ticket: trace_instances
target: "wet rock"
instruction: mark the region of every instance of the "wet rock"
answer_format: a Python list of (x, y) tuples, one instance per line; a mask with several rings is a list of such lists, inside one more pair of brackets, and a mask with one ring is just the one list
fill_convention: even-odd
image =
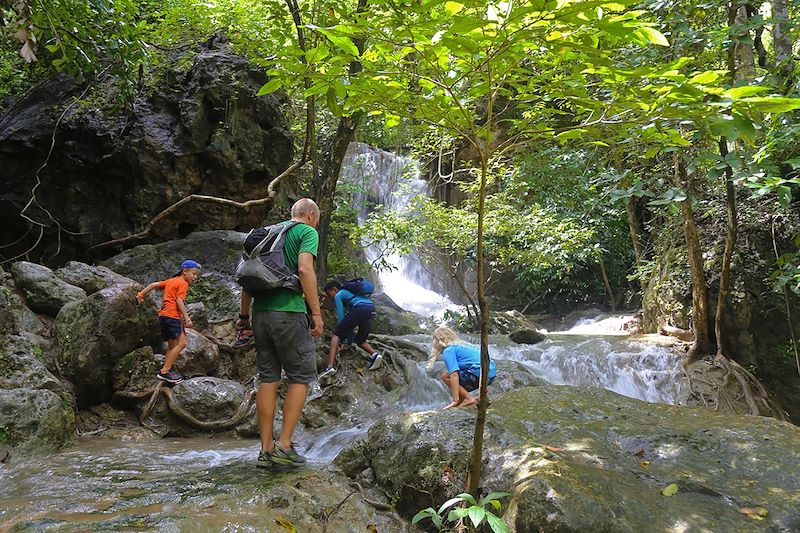
[(166, 427), (166, 434), (173, 436), (187, 436), (200, 433), (232, 431), (250, 418), (255, 419), (255, 408), (253, 396), (248, 391), (245, 386), (235, 381), (212, 377), (197, 377), (183, 381), (160, 395), (152, 413), (150, 425)]
[(69, 284), (79, 287), (84, 290), (87, 294), (91, 294), (115, 284), (130, 284), (134, 281), (119, 274), (103, 266), (95, 266), (75, 261), (70, 261), (63, 267), (56, 270), (55, 275)]
[(112, 368), (124, 356), (139, 347), (153, 345), (161, 341), (154, 309), (136, 304), (135, 297), (139, 285), (112, 285), (93, 294), (82, 300), (65, 305), (56, 318), (53, 329), (58, 348), (58, 363), (64, 377), (70, 380), (76, 387), (78, 404), (82, 407), (109, 401), (112, 391)]
[(115, 391), (124, 391), (128, 393), (135, 393), (147, 390), (157, 384), (156, 375), (163, 363), (157, 359), (150, 345), (133, 351), (122, 357), (113, 367), (113, 387)]
[(511, 332), (509, 335), (510, 340), (518, 344), (535, 344), (544, 340), (547, 338), (544, 334), (539, 332), (534, 329), (522, 329)]
[[(504, 361), (496, 361), (496, 375), (495, 379), (489, 387), (489, 393), (492, 399), (500, 397), (506, 392), (527, 387), (546, 385), (547, 381), (534, 375), (521, 363), (514, 361), (502, 360)], [(477, 398), (477, 391), (472, 394)]]
[(78, 435), (87, 439), (93, 437), (111, 440), (119, 442), (136, 442), (156, 440), (162, 438), (158, 434), (140, 425), (133, 412), (120, 410), (108, 404), (100, 404), (77, 413), (76, 427)]
[(0, 278), (3, 282), (0, 288), (0, 459), (10, 452), (12, 456), (38, 453), (40, 449), (51, 450), (62, 446), (72, 438), (74, 431), (74, 400), (65, 384), (53, 375), (44, 362), (49, 360), (49, 340), (29, 330), (44, 333), (42, 322), (27, 308), (14, 290), (11, 280), (0, 270)]
[(0, 389), (0, 459), (10, 452), (23, 454), (46, 451), (52, 451), (62, 446), (73, 437), (75, 426), (75, 416), (71, 405), (55, 392), (44, 389), (22, 388)]
[[(508, 334), (513, 331), (524, 329), (537, 329), (521, 312), (514, 310), (509, 311), (490, 311), (488, 329), (489, 334)], [(447, 325), (459, 331), (476, 333), (480, 331), (479, 327), (471, 321), (467, 315), (454, 311), (449, 311), (448, 316)]]
[[(788, 475), (800, 462), (800, 428), (765, 417), (724, 415), (703, 409), (644, 403), (603, 390), (547, 385), (513, 391), (493, 400), (486, 417), (481, 484), (483, 492), (498, 490), (512, 493), (503, 503), (505, 521), (516, 531), (611, 532), (667, 531), (680, 523), (711, 531), (791, 531), (800, 521), (800, 498), (797, 476)], [(424, 507), (437, 504), (462, 491), (474, 426), (473, 409), (399, 414), (374, 424), (366, 440), (342, 452), (335, 462), (352, 478), (364, 479), (362, 472), (367, 468), (376, 485), (396, 498), (398, 511), (408, 518)], [(760, 506), (769, 511), (763, 522), (755, 522), (740, 510)], [(674, 484), (678, 493), (666, 497), (661, 491)]]
[(373, 326), (373, 333), (388, 335), (400, 335), (422, 333), (423, 329), (420, 326), (421, 317), (413, 313), (405, 311), (398, 311), (394, 308), (382, 305), (377, 305), (377, 314)]
[[(202, 334), (193, 329), (186, 329), (187, 345), (181, 352), (175, 364), (181, 373), (187, 376), (198, 376), (215, 375), (219, 364), (219, 351), (218, 347)], [(158, 354), (155, 358), (163, 363), (164, 355)], [(166, 342), (163, 347), (166, 351)]]
[[(232, 280), (237, 262), (241, 255), (244, 233), (220, 230), (218, 231), (196, 231), (185, 238), (154, 245), (143, 245), (132, 248), (103, 262), (106, 267), (131, 278), (144, 285), (174, 276), (182, 260), (190, 256), (202, 265), (201, 276), (190, 286), (186, 300), (187, 304), (202, 303), (205, 307), (208, 319), (213, 321), (237, 317), (240, 303), (240, 287)], [(159, 291), (154, 292), (160, 296)]]
[(61, 307), (68, 303), (83, 299), (87, 296), (84, 290), (68, 283), (57, 277), (53, 271), (45, 266), (22, 261), (14, 263), (11, 268), (16, 284), (21, 288), (25, 295), (25, 300), (29, 308), (35, 312), (56, 316)]
[[(61, 224), (45, 231), (38, 244), (40, 255), (80, 256), (89, 246), (138, 232), (160, 211), (192, 193), (219, 196), (240, 201), (266, 197), (268, 183), (292, 162), (293, 138), (282, 110), (286, 100), (280, 91), (263, 97), (256, 94), (268, 79), (263, 69), (231, 51), (227, 39), (219, 35), (193, 50), (182, 47), (164, 62), (165, 70), (158, 91), (143, 91), (127, 113), (117, 113), (74, 102), (84, 89), (78, 81), (64, 74), (42, 81), (22, 102), (0, 118), (0, 226), (0, 242), (15, 242), (24, 234), (28, 223), (19, 216), (38, 177), (37, 202), (48, 214), (34, 206), (30, 214), (45, 221), (49, 215)], [(244, 210), (206, 203), (191, 203), (156, 225), (154, 235), (168, 239), (181, 238), (195, 230), (226, 228), (245, 230), (262, 222), (264, 209)], [(34, 233), (0, 253), (9, 258), (31, 247), (38, 237)], [(287, 187), (279, 187), (275, 205), (286, 205)], [(57, 123), (57, 118), (69, 107), (65, 117)], [(49, 163), (37, 172), (45, 159)]]

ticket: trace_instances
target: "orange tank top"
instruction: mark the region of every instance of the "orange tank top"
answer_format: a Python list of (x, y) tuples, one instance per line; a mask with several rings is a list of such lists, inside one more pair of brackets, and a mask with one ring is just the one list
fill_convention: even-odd
[(163, 289), (163, 301), (159, 315), (181, 320), (182, 316), (177, 306), (176, 300), (179, 298), (185, 300), (187, 295), (189, 284), (182, 276), (178, 276), (163, 281), (159, 283), (159, 287)]

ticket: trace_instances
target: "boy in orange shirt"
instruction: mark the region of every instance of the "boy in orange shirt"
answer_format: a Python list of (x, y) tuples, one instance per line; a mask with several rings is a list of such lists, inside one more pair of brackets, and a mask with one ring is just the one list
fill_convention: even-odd
[(140, 305), (151, 290), (159, 288), (164, 290), (162, 307), (158, 314), (163, 341), (168, 341), (168, 349), (165, 355), (164, 364), (158, 373), (157, 378), (168, 383), (175, 384), (181, 382), (184, 378), (179, 372), (172, 370), (172, 366), (187, 343), (185, 328), (192, 328), (193, 324), (186, 310), (185, 300), (189, 286), (199, 275), (201, 265), (195, 261), (190, 259), (182, 262), (180, 266), (180, 271), (176, 276), (166, 280), (151, 283), (141, 291), (137, 293), (137, 300)]

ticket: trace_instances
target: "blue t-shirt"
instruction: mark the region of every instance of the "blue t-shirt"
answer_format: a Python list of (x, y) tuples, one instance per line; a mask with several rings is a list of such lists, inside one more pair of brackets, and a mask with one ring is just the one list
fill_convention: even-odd
[(362, 295), (357, 295), (345, 289), (339, 289), (334, 298), (337, 313), (338, 321), (341, 322), (345, 316), (344, 309), (345, 305), (347, 306), (348, 310), (357, 305), (364, 304), (374, 305), (370, 298)]
[[(450, 345), (443, 350), (442, 356), (449, 373), (456, 371), (469, 373), (475, 376), (480, 376), (480, 352), (479, 348), (469, 345)], [(496, 369), (494, 361), (490, 358), (488, 379), (493, 379), (496, 374)]]

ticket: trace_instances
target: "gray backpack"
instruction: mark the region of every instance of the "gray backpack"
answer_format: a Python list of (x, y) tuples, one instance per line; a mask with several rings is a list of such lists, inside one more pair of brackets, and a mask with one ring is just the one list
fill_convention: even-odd
[(284, 248), (286, 233), (300, 222), (290, 221), (291, 222), (252, 229), (245, 238), (243, 245), (244, 251), (236, 269), (235, 280), (246, 292), (252, 295), (280, 288), (288, 288), (301, 293), (300, 281), (297, 271), (287, 267), (284, 257)]

